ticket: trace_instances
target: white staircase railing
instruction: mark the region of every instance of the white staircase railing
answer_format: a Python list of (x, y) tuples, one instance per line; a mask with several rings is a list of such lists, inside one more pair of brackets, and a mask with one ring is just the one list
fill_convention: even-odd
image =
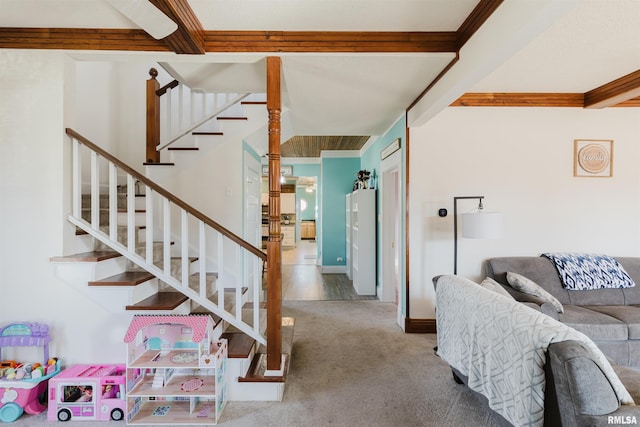
[(251, 94), (247, 93), (238, 94), (234, 93), (212, 93), (194, 90), (182, 83), (175, 81), (160, 89), (160, 139), (160, 143), (157, 147), (157, 151), (161, 151), (185, 136), (199, 128), (222, 113), (236, 106)]
[[(266, 259), (266, 254), (184, 202), (71, 129), (66, 129), (72, 143), (72, 211), (68, 217), (69, 221), (195, 302), (261, 343), (266, 344), (260, 321), (260, 304), (262, 289), (262, 266)], [(225, 265), (223, 257), (229, 244), (241, 252), (242, 262), (236, 263), (237, 277), (242, 277), (245, 271), (249, 271), (250, 280), (245, 282), (250, 301), (253, 301), (250, 319), (244, 319), (241, 295), (244, 290), (237, 279), (232, 287), (235, 294), (233, 301), (225, 302), (224, 293), (230, 289), (223, 275)], [(146, 198), (144, 242), (138, 237), (140, 211), (136, 212), (135, 199), (143, 189)], [(118, 221), (119, 212), (118, 207), (118, 189), (126, 187), (126, 225)], [(82, 217), (82, 195), (91, 194), (91, 214), (88, 220)], [(207, 274), (213, 271), (215, 266), (219, 271), (213, 292), (207, 292)], [(172, 245), (180, 260), (181, 267), (179, 272), (172, 272), (171, 263)], [(191, 275), (191, 265), (193, 257), (198, 257), (196, 276)], [(159, 261), (154, 261), (156, 246), (162, 246), (162, 255)], [(101, 194), (108, 195), (108, 207), (100, 205)], [(118, 227), (126, 227), (126, 233), (119, 233)], [(198, 277), (195, 284), (191, 277)], [(106, 209), (107, 215), (101, 215)]]

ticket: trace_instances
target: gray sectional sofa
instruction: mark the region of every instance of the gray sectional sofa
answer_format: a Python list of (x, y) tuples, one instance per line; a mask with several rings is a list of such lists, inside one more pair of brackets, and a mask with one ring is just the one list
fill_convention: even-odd
[[(640, 258), (618, 257), (616, 259), (636, 284), (636, 286), (622, 289), (567, 290), (563, 287), (555, 265), (547, 258), (539, 256), (501, 257), (488, 259), (485, 263), (485, 274), (501, 284), (516, 300), (538, 306), (542, 312), (583, 333), (593, 340), (603, 353), (618, 364), (640, 369)], [(560, 313), (542, 299), (518, 291), (508, 284), (507, 272), (517, 273), (535, 282), (556, 298), (562, 305), (564, 312)]]
[[(540, 313), (539, 306), (530, 302), (523, 304), (490, 288), (461, 277), (449, 275), (434, 277), (438, 341), (437, 354), (451, 366), (456, 383), (463, 383), (481, 396), (481, 400), (495, 415), (494, 420), (498, 425), (557, 426), (602, 426), (640, 423), (640, 407), (632, 402), (640, 402), (640, 372), (607, 361), (602, 351), (590, 340), (567, 325)], [(518, 267), (514, 259), (492, 262), (500, 279), (499, 266)], [(532, 271), (523, 268), (522, 273), (532, 275)], [(520, 265), (528, 265), (530, 258)]]

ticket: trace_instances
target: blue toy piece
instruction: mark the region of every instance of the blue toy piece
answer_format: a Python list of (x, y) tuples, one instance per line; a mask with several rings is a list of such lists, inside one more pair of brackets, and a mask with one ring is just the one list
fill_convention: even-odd
[(5, 422), (12, 422), (18, 419), (23, 414), (24, 410), (21, 406), (14, 402), (10, 402), (0, 407), (0, 421)]

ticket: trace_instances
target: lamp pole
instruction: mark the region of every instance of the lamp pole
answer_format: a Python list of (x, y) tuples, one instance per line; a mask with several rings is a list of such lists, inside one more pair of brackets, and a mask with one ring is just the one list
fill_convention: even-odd
[(457, 274), (457, 242), (458, 238), (457, 225), (458, 220), (457, 209), (457, 204), (458, 200), (465, 199), (475, 199), (479, 200), (479, 209), (482, 209), (482, 201), (484, 198), (484, 196), (461, 196), (457, 197), (454, 197), (454, 215), (453, 213), (454, 226), (454, 275)]

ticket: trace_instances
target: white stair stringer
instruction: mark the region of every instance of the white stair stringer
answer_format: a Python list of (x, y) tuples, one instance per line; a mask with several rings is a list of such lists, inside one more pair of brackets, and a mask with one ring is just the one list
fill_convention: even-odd
[(134, 252), (130, 252), (127, 247), (116, 241), (111, 240), (108, 235), (99, 229), (95, 229), (86, 221), (69, 214), (68, 220), (72, 223), (85, 231), (103, 243), (119, 253), (143, 269), (147, 271), (200, 305), (236, 327), (237, 329), (251, 337), (261, 344), (266, 344), (265, 338), (256, 330), (224, 309), (220, 309), (215, 303), (206, 298), (202, 298), (199, 294), (187, 286), (183, 286), (180, 282), (170, 275), (165, 274), (165, 272), (156, 265), (147, 263), (143, 257)]

